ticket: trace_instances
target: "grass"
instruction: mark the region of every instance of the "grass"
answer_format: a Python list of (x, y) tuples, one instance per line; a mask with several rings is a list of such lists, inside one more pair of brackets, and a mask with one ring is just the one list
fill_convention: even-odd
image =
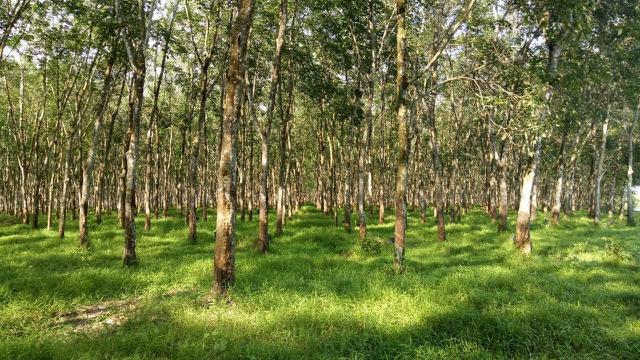
[(237, 282), (230, 295), (232, 302), (208, 305), (203, 301), (211, 285), (214, 219), (199, 224), (199, 240), (195, 245), (187, 242), (187, 228), (179, 214), (156, 221), (148, 234), (138, 223), (138, 267), (122, 268), (120, 261), (123, 237), (115, 216), (108, 216), (102, 225), (91, 225), (92, 250), (88, 252), (77, 247), (77, 223), (70, 220), (66, 239), (60, 242), (53, 232), (32, 229), (0, 214), (0, 357), (8, 359), (33, 358), (172, 358), (275, 358), (425, 358), (640, 358), (640, 230), (612, 222), (595, 227), (582, 213), (572, 216), (556, 227), (547, 226), (541, 215), (533, 227), (534, 256), (527, 258), (514, 253), (509, 234), (497, 235), (494, 225), (478, 209), (463, 217), (462, 223), (448, 225), (448, 242), (437, 243), (432, 218), (427, 225), (420, 225), (415, 213), (408, 219), (407, 272), (398, 276), (392, 271), (392, 246), (382, 241), (393, 235), (392, 217), (387, 218), (387, 224), (370, 226), (370, 238), (384, 243), (361, 252), (356, 235), (331, 226), (331, 220), (307, 206), (287, 225), (283, 236), (273, 239), (271, 254), (262, 257), (255, 249), (256, 223), (238, 221)]

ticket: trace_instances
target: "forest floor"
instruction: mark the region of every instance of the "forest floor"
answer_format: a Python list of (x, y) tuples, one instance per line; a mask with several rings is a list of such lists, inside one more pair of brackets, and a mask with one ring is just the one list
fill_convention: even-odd
[(371, 241), (365, 252), (359, 248), (356, 228), (352, 235), (331, 226), (331, 220), (307, 206), (288, 223), (283, 236), (272, 239), (271, 253), (263, 257), (255, 249), (256, 222), (238, 222), (237, 278), (228, 303), (207, 303), (205, 299), (212, 282), (213, 217), (199, 223), (199, 241), (193, 245), (187, 241), (187, 228), (179, 215), (155, 221), (149, 233), (138, 223), (138, 266), (124, 269), (120, 261), (123, 237), (115, 216), (108, 216), (102, 225), (91, 225), (92, 250), (86, 251), (77, 247), (77, 221), (69, 221), (66, 240), (60, 241), (54, 232), (32, 229), (0, 214), (0, 358), (173, 358), (427, 358), (638, 358), (640, 354), (640, 230), (606, 219), (597, 227), (581, 213), (552, 228), (541, 213), (532, 228), (534, 256), (527, 258), (514, 252), (510, 233), (497, 235), (495, 227), (479, 209), (464, 216), (461, 224), (448, 224), (448, 242), (438, 244), (432, 217), (424, 226), (413, 213), (408, 220), (407, 271), (397, 276), (392, 268), (392, 245), (385, 241), (393, 234), (393, 216), (387, 217), (387, 224), (370, 226)]

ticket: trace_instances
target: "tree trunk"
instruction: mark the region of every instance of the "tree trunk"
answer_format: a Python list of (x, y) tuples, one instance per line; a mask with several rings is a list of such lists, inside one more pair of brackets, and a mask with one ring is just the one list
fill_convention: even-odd
[(254, 0), (241, 0), (238, 4), (238, 12), (230, 38), (238, 41), (231, 41), (225, 89), (223, 116), (222, 138), (218, 173), (216, 234), (214, 264), (214, 278), (213, 293), (217, 296), (224, 296), (235, 281), (235, 230), (236, 226), (235, 215), (236, 179), (236, 137), (238, 118), (238, 108), (240, 104), (240, 94), (238, 90), (240, 83), (244, 81), (245, 59), (249, 30), (251, 26), (254, 8)]
[(535, 178), (536, 177), (542, 142), (540, 138), (537, 138), (535, 146), (535, 151), (533, 155), (529, 157), (529, 164), (522, 180), (520, 192), (520, 200), (516, 225), (515, 245), (524, 254), (530, 254), (532, 248), (530, 238), (530, 220), (531, 202)]
[(63, 170), (62, 181), (62, 189), (60, 193), (59, 204), (60, 212), (59, 210), (58, 232), (59, 239), (63, 239), (65, 234), (66, 212), (67, 191), (69, 179), (69, 164), (71, 153), (72, 140), (70, 139), (67, 144), (65, 150)]
[(406, 51), (405, 47), (406, 37), (405, 23), (406, 13), (406, 0), (395, 0), (397, 19), (397, 58), (396, 62), (397, 68), (396, 85), (397, 101), (397, 111), (396, 116), (398, 124), (398, 137), (397, 160), (395, 204), (396, 208), (396, 217), (394, 233), (394, 262), (396, 271), (401, 272), (404, 268), (406, 222), (406, 205), (405, 201), (408, 178), (407, 170), (409, 153), (407, 114), (407, 91), (408, 83), (405, 72), (405, 61)]
[(599, 151), (597, 157), (597, 164), (595, 178), (594, 210), (594, 221), (596, 224), (599, 223), (601, 214), (601, 184), (604, 173), (603, 170), (604, 158), (606, 154), (606, 140), (608, 135), (609, 115), (609, 105), (607, 108), (607, 114), (602, 129), (602, 137)]
[(633, 134), (638, 121), (638, 118), (640, 114), (640, 100), (639, 100), (634, 116), (633, 120), (627, 130), (628, 150), (628, 160), (627, 183), (627, 226), (631, 227), (635, 226), (635, 218), (634, 213), (635, 209), (633, 189), (633, 157), (634, 151)]
[(93, 172), (96, 148), (97, 147), (105, 111), (107, 110), (108, 104), (111, 94), (111, 87), (113, 79), (112, 72), (113, 66), (115, 62), (115, 51), (112, 49), (112, 54), (107, 65), (104, 75), (104, 83), (99, 107), (95, 116), (93, 127), (92, 141), (88, 150), (86, 159), (86, 163), (82, 173), (82, 181), (80, 198), (79, 231), (79, 245), (87, 249), (90, 244), (88, 236), (88, 205), (93, 176)]
[(115, 109), (111, 114), (111, 118), (109, 126), (109, 130), (106, 137), (106, 142), (104, 150), (104, 154), (98, 174), (97, 181), (96, 217), (96, 221), (98, 224), (102, 223), (102, 215), (105, 175), (105, 170), (107, 162), (108, 162), (112, 144), (114, 127), (121, 103), (126, 83), (126, 80), (123, 80), (121, 86), (117, 103)]
[(569, 127), (567, 122), (564, 127), (560, 148), (557, 176), (555, 184), (553, 203), (552, 211), (551, 222), (554, 225), (558, 224), (560, 213), (562, 209), (562, 195), (564, 179), (565, 165), (564, 166), (565, 149)]
[(499, 176), (499, 211), (498, 232), (504, 232), (507, 230), (508, 218), (508, 191), (507, 180), (506, 157), (506, 150), (503, 149), (503, 153), (498, 160), (499, 164), (498, 168)]
[(258, 246), (262, 254), (268, 252), (269, 243), (268, 232), (268, 197), (269, 151), (268, 142), (273, 120), (277, 92), (280, 79), (280, 69), (281, 57), (283, 49), (286, 23), (287, 0), (281, 0), (279, 8), (279, 25), (275, 49), (274, 59), (271, 67), (269, 100), (266, 117), (266, 123), (263, 127), (257, 126), (261, 138), (261, 175), (260, 179), (259, 210)]
[(276, 224), (275, 235), (278, 236), (282, 235), (283, 229), (283, 222), (285, 214), (284, 211), (284, 201), (286, 181), (286, 144), (288, 129), (287, 130), (288, 122), (288, 115), (284, 115), (282, 118), (281, 134), (280, 138), (279, 153), (280, 162), (278, 178), (278, 188), (276, 208)]
[(608, 218), (613, 218), (614, 210), (614, 203), (616, 192), (616, 188), (617, 188), (616, 184), (616, 180), (618, 180), (614, 177), (612, 177), (611, 181), (611, 185), (610, 187), (608, 203), (607, 204)]
[(129, 145), (125, 155), (126, 161), (126, 171), (124, 195), (124, 209), (123, 224), (125, 236), (123, 254), (123, 262), (125, 266), (132, 265), (137, 263), (136, 248), (135, 205), (136, 180), (138, 149), (140, 130), (140, 121), (144, 96), (145, 69), (144, 63), (140, 63), (138, 71), (134, 71), (134, 81), (131, 111), (129, 122)]
[(204, 63), (201, 74), (200, 85), (200, 101), (197, 127), (192, 141), (191, 152), (191, 156), (189, 170), (190, 175), (189, 194), (188, 222), (189, 228), (189, 240), (194, 243), (197, 239), (196, 197), (198, 184), (198, 165), (200, 149), (200, 138), (204, 130), (206, 113), (206, 100), (208, 93), (208, 72), (211, 60), (211, 57), (208, 56)]
[[(130, 103), (130, 110), (128, 130), (129, 135), (128, 144), (125, 155), (126, 161), (126, 173), (124, 185), (124, 204), (123, 221), (124, 233), (123, 264), (127, 266), (137, 264), (136, 249), (136, 228), (135, 224), (136, 208), (136, 187), (139, 138), (140, 138), (140, 121), (142, 114), (144, 98), (144, 89), (146, 74), (146, 50), (149, 30), (146, 18), (145, 0), (142, 0), (137, 8), (137, 24), (127, 24), (143, 30), (138, 35), (134, 45), (129, 34), (123, 33), (122, 37), (127, 51), (127, 55), (133, 75), (132, 84), (132, 93)], [(115, 9), (118, 20), (123, 23), (119, 0), (115, 0)], [(153, 1), (150, 13), (152, 13), (156, 3)]]

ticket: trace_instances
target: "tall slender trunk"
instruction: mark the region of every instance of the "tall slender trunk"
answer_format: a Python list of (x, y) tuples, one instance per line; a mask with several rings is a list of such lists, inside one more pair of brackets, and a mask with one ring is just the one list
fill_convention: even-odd
[[(48, 187), (47, 204), (47, 230), (51, 231), (53, 224), (54, 197), (54, 192), (56, 176), (59, 171), (61, 165), (61, 161), (55, 161), (56, 165), (55, 169), (51, 173)], [(60, 154), (60, 159), (62, 158), (62, 154)], [(54, 156), (56, 155), (54, 150)]]
[(508, 187), (507, 180), (506, 157), (507, 150), (503, 148), (503, 154), (498, 158), (499, 166), (498, 164), (499, 182), (499, 212), (498, 231), (502, 232), (506, 231), (508, 222)]
[(254, 7), (254, 0), (241, 0), (238, 4), (238, 12), (230, 38), (238, 40), (231, 43), (225, 88), (225, 94), (223, 114), (222, 138), (218, 173), (216, 233), (214, 264), (214, 280), (213, 291), (216, 296), (224, 296), (235, 281), (235, 235), (236, 221), (235, 217), (236, 179), (236, 136), (241, 95), (238, 90), (240, 83), (244, 81), (245, 59), (249, 32), (252, 22)]
[[(281, 124), (281, 131), (279, 149), (280, 164), (278, 173), (278, 186), (276, 208), (276, 220), (275, 235), (278, 236), (282, 235), (283, 229), (283, 222), (285, 214), (284, 211), (284, 201), (286, 181), (286, 163), (287, 159), (286, 152), (286, 144), (287, 138), (289, 117), (288, 114), (283, 114)], [(288, 95), (292, 97), (292, 94)]]
[[(531, 201), (534, 189), (534, 183), (536, 179), (542, 144), (542, 140), (540, 135), (536, 135), (536, 139), (535, 148), (533, 156), (529, 156), (527, 169), (523, 178), (520, 193), (520, 200), (516, 225), (515, 245), (524, 254), (530, 254), (532, 249), (530, 235), (531, 205)], [(550, 39), (546, 39), (549, 55), (546, 72), (549, 78), (554, 78), (561, 53), (561, 46)], [(548, 83), (545, 95), (545, 104), (546, 108), (541, 109), (539, 115), (541, 122), (547, 118), (550, 104), (553, 94), (553, 87), (551, 83)]]
[(268, 142), (267, 135), (263, 132), (260, 133), (261, 143), (261, 160), (260, 164), (261, 170), (260, 178), (259, 205), (259, 225), (258, 241), (259, 248), (262, 253), (266, 253), (269, 247), (268, 230), (268, 171), (269, 167), (268, 146)]
[(551, 221), (552, 224), (557, 224), (559, 220), (560, 213), (562, 209), (562, 195), (564, 182), (565, 162), (564, 160), (565, 156), (565, 150), (567, 138), (569, 127), (568, 120), (564, 120), (566, 121), (563, 132), (560, 148), (558, 163), (558, 167), (557, 176), (555, 184), (554, 193)]
[(266, 122), (262, 127), (258, 126), (261, 139), (261, 168), (260, 187), (259, 204), (260, 208), (258, 238), (258, 245), (261, 252), (266, 253), (269, 247), (268, 228), (268, 183), (269, 163), (268, 142), (273, 120), (276, 96), (280, 79), (280, 71), (281, 57), (283, 49), (285, 33), (287, 8), (287, 0), (281, 0), (279, 8), (279, 25), (275, 49), (274, 59), (272, 63), (270, 77), (270, 83), (269, 102), (267, 107)]
[(628, 159), (627, 182), (626, 190), (627, 196), (626, 200), (627, 204), (627, 226), (633, 227), (636, 223), (634, 213), (635, 209), (633, 187), (633, 165), (634, 145), (633, 138), (635, 127), (637, 126), (638, 118), (640, 114), (640, 98), (634, 114), (633, 120), (627, 130), (628, 152)]
[[(206, 118), (206, 103), (209, 92), (208, 84), (209, 80), (209, 70), (213, 57), (213, 53), (216, 46), (221, 16), (220, 15), (220, 7), (218, 7), (216, 20), (212, 38), (209, 38), (210, 34), (209, 25), (207, 25), (205, 36), (206, 55), (200, 63), (200, 81), (198, 118), (191, 146), (191, 154), (189, 166), (188, 204), (187, 215), (187, 220), (189, 231), (189, 240), (194, 243), (197, 239), (197, 227), (196, 204), (196, 199), (198, 191), (198, 171), (199, 159), (201, 148), (201, 139), (204, 135)], [(239, 83), (240, 89), (239, 93), (241, 106), (242, 102), (243, 88), (244, 81)], [(206, 24), (211, 24), (208, 19)], [(173, 14), (171, 24), (173, 24)], [(201, 59), (198, 55), (196, 59)]]
[[(280, 165), (278, 177), (278, 192), (276, 218), (276, 228), (275, 232), (277, 236), (281, 235), (285, 220), (285, 210), (286, 204), (285, 197), (287, 193), (287, 180), (289, 167), (289, 161), (287, 158), (287, 143), (290, 148), (290, 136), (291, 128), (290, 123), (293, 115), (294, 93), (294, 81), (293, 74), (289, 74), (287, 86), (287, 100), (286, 111), (281, 111), (281, 134), (279, 151)], [(291, 29), (289, 33), (289, 44), (295, 44), (295, 23), (296, 17), (294, 13)], [(285, 5), (284, 14), (281, 13), (280, 21), (284, 20), (284, 24), (280, 22), (279, 27), (284, 29), (286, 25), (286, 2)], [(291, 59), (289, 59), (289, 67), (291, 67)]]
[(617, 183), (616, 185), (617, 179), (614, 177), (612, 177), (611, 182), (609, 194), (609, 198), (607, 204), (608, 217), (612, 219), (614, 212), (614, 202), (616, 193)]
[(125, 220), (125, 212), (126, 190), (126, 186), (127, 162), (126, 155), (128, 151), (130, 139), (130, 133), (128, 130), (125, 136), (125, 142), (123, 145), (123, 150), (120, 161), (119, 187), (118, 192), (118, 203), (120, 227), (124, 228)]
[(516, 225), (515, 246), (522, 252), (526, 254), (530, 254), (532, 249), (530, 238), (530, 227), (531, 201), (533, 193), (534, 183), (537, 172), (542, 143), (541, 139), (537, 137), (536, 141), (534, 154), (529, 157), (527, 169), (523, 178), (520, 190), (520, 200)]
[[(431, 49), (428, 53), (432, 64), (428, 78), (424, 80), (423, 87), (424, 91), (430, 95), (423, 101), (427, 118), (430, 144), (432, 155), (434, 193), (435, 213), (437, 224), (438, 241), (446, 241), (446, 234), (444, 214), (445, 209), (444, 198), (445, 185), (443, 180), (443, 167), (441, 162), (440, 151), (436, 119), (436, 111), (438, 91), (437, 89), (438, 55), (438, 47), (441, 45), (434, 39)], [(436, 38), (439, 38), (445, 18), (443, 5), (438, 6), (436, 20)]]
[(64, 161), (62, 179), (62, 189), (60, 193), (59, 202), (59, 206), (58, 235), (60, 239), (63, 239), (65, 235), (66, 211), (67, 192), (68, 188), (69, 176), (69, 164), (71, 153), (72, 140), (70, 139), (67, 144), (64, 151)]
[[(366, 181), (368, 172), (366, 158), (368, 154), (371, 141), (372, 125), (372, 119), (373, 115), (372, 111), (374, 95), (373, 92), (373, 80), (370, 78), (368, 87), (367, 102), (365, 107), (364, 116), (365, 118), (358, 160), (358, 209), (359, 237), (360, 241), (364, 241), (366, 236), (367, 228), (367, 221), (365, 204), (367, 187), (367, 182)], [(371, 78), (373, 74), (367, 75)]]
[(397, 160), (395, 206), (396, 204), (396, 217), (394, 233), (394, 263), (397, 271), (401, 271), (404, 269), (405, 247), (406, 219), (407, 213), (405, 200), (408, 178), (407, 170), (409, 153), (408, 145), (407, 102), (407, 91), (408, 83), (405, 71), (405, 63), (406, 51), (405, 47), (406, 37), (405, 21), (406, 15), (406, 0), (396, 0), (395, 2), (397, 21), (397, 54), (396, 64), (397, 68), (396, 85), (396, 97), (397, 111), (396, 116), (398, 124), (398, 137)]
[(144, 96), (145, 69), (144, 64), (139, 64), (140, 68), (134, 72), (133, 93), (131, 108), (131, 114), (129, 120), (129, 135), (128, 148), (125, 154), (126, 164), (126, 172), (124, 186), (124, 208), (123, 217), (124, 237), (123, 262), (126, 266), (135, 264), (137, 262), (136, 247), (137, 240), (135, 222), (135, 203), (136, 181), (139, 139), (140, 135), (140, 120)]
[(197, 127), (192, 142), (191, 156), (189, 170), (190, 175), (188, 220), (189, 230), (189, 240), (194, 243), (197, 239), (196, 218), (196, 200), (198, 177), (198, 165), (200, 149), (200, 143), (201, 135), (204, 131), (206, 112), (206, 100), (208, 93), (208, 73), (211, 57), (206, 58), (202, 69), (200, 83), (200, 101)]
[(81, 191), (79, 205), (80, 210), (79, 219), (79, 242), (82, 247), (88, 248), (90, 243), (88, 236), (88, 209), (90, 190), (92, 186), (93, 172), (96, 148), (99, 140), (102, 124), (111, 94), (111, 87), (113, 79), (112, 72), (115, 61), (115, 56), (116, 52), (113, 49), (104, 74), (104, 83), (100, 102), (95, 117), (93, 128), (92, 140), (86, 156), (86, 163), (82, 173), (82, 178)]
[[(329, 168), (331, 176), (330, 193), (330, 206), (332, 210), (333, 225), (337, 227), (338, 225), (338, 214), (337, 193), (338, 189), (337, 188), (336, 179), (335, 150), (334, 142), (335, 136), (335, 126), (331, 126), (330, 135), (329, 134), (327, 140), (329, 147)], [(335, 112), (333, 116), (334, 124), (335, 122)]]
[[(253, 128), (249, 125), (249, 139), (250, 145), (248, 161), (249, 163), (249, 175), (247, 183), (248, 191), (248, 219), (250, 222), (253, 221), (254, 194), (254, 148), (255, 139), (253, 133)], [(247, 110), (250, 112), (247, 116), (252, 116), (253, 109), (251, 107)], [(250, 89), (247, 91), (251, 91)]]
[(351, 204), (351, 179), (349, 175), (350, 163), (348, 154), (343, 155), (343, 161), (345, 162), (344, 181), (344, 191), (343, 189), (344, 196), (343, 200), (344, 204), (344, 214), (343, 225), (344, 229), (347, 233), (351, 232), (352, 219), (351, 218), (352, 209)]
[(594, 210), (594, 221), (596, 224), (599, 223), (601, 214), (601, 184), (604, 173), (603, 168), (604, 162), (604, 158), (606, 154), (606, 142), (608, 134), (609, 117), (610, 105), (608, 105), (606, 117), (604, 123), (602, 127), (602, 137), (600, 147), (597, 158), (597, 164), (595, 178)]
[(365, 75), (366, 97), (366, 101), (364, 109), (364, 123), (358, 161), (358, 208), (359, 238), (361, 242), (365, 240), (367, 231), (367, 219), (365, 205), (367, 186), (367, 177), (369, 173), (367, 160), (371, 143), (373, 120), (373, 109), (375, 94), (375, 73), (377, 70), (377, 57), (374, 22), (374, 11), (372, 1), (368, 1), (368, 28), (371, 56), (368, 73)]
[[(144, 88), (146, 76), (146, 50), (148, 42), (150, 21), (148, 24), (146, 17), (147, 11), (144, 0), (138, 2), (136, 23), (127, 25), (137, 27), (139, 31), (135, 44), (129, 33), (123, 32), (122, 36), (127, 52), (127, 56), (133, 73), (128, 130), (129, 135), (128, 144), (125, 155), (126, 161), (126, 173), (124, 185), (124, 211), (123, 215), (124, 243), (122, 260), (125, 266), (137, 264), (136, 247), (137, 240), (135, 223), (136, 209), (136, 184), (138, 160), (138, 152), (140, 133), (140, 121), (142, 114), (144, 98)], [(115, 0), (115, 10), (119, 22), (124, 23), (120, 7), (120, 0)], [(150, 13), (152, 14), (156, 4), (154, 0), (151, 6)]]
[(113, 134), (115, 122), (118, 114), (125, 88), (126, 80), (123, 80), (120, 89), (117, 103), (115, 109), (111, 114), (111, 118), (108, 132), (106, 136), (106, 142), (103, 157), (98, 174), (97, 181), (96, 217), (96, 221), (99, 225), (102, 221), (103, 199), (104, 196), (105, 170), (108, 159), (111, 152), (111, 148), (113, 141)]
[(168, 212), (170, 205), (170, 191), (169, 184), (170, 176), (169, 176), (171, 168), (170, 166), (172, 158), (173, 152), (173, 129), (171, 129), (169, 134), (168, 153), (166, 160), (166, 164), (164, 167), (163, 196), (163, 217), (168, 217)]

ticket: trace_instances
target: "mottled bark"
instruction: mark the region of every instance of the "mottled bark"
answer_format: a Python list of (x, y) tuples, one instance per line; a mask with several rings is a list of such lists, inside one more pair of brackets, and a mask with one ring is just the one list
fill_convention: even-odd
[(515, 245), (523, 254), (530, 254), (532, 249), (530, 237), (530, 223), (531, 201), (533, 193), (534, 182), (537, 172), (542, 143), (541, 139), (539, 137), (536, 141), (534, 153), (529, 158), (528, 165), (523, 177), (520, 190), (520, 200), (516, 225)]
[[(126, 172), (124, 186), (124, 210), (123, 214), (124, 242), (122, 261), (125, 266), (137, 264), (136, 247), (137, 240), (135, 223), (136, 209), (136, 195), (139, 137), (140, 139), (140, 121), (142, 114), (146, 73), (146, 51), (149, 33), (149, 24), (146, 19), (147, 10), (145, 6), (145, 0), (140, 0), (136, 12), (136, 22), (127, 25), (138, 29), (135, 39), (131, 33), (123, 32), (122, 37), (133, 76), (132, 83), (128, 129), (129, 139), (125, 155), (126, 163)], [(124, 22), (120, 7), (120, 0), (115, 0), (115, 8), (118, 20), (122, 25)], [(152, 14), (156, 3), (154, 0), (150, 9)]]
[(406, 48), (405, 50), (406, 36), (405, 22), (406, 20), (406, 0), (396, 0), (395, 2), (397, 21), (397, 36), (396, 65), (397, 69), (396, 82), (396, 117), (398, 125), (398, 139), (397, 158), (395, 202), (396, 210), (396, 216), (394, 234), (394, 263), (397, 271), (403, 271), (404, 267), (405, 249), (406, 217), (406, 202), (405, 202), (408, 178), (407, 163), (409, 155), (407, 112), (407, 90), (408, 84), (405, 72), (405, 66)]
[(235, 231), (236, 226), (235, 211), (236, 183), (236, 137), (238, 118), (238, 109), (240, 102), (239, 84), (244, 81), (245, 64), (245, 57), (249, 32), (252, 22), (254, 7), (254, 0), (241, 0), (238, 4), (238, 13), (234, 23), (230, 38), (236, 40), (231, 42), (229, 54), (229, 61), (227, 69), (223, 114), (222, 139), (220, 149), (220, 159), (218, 171), (216, 234), (214, 262), (214, 276), (213, 293), (217, 296), (224, 296), (235, 281)]

